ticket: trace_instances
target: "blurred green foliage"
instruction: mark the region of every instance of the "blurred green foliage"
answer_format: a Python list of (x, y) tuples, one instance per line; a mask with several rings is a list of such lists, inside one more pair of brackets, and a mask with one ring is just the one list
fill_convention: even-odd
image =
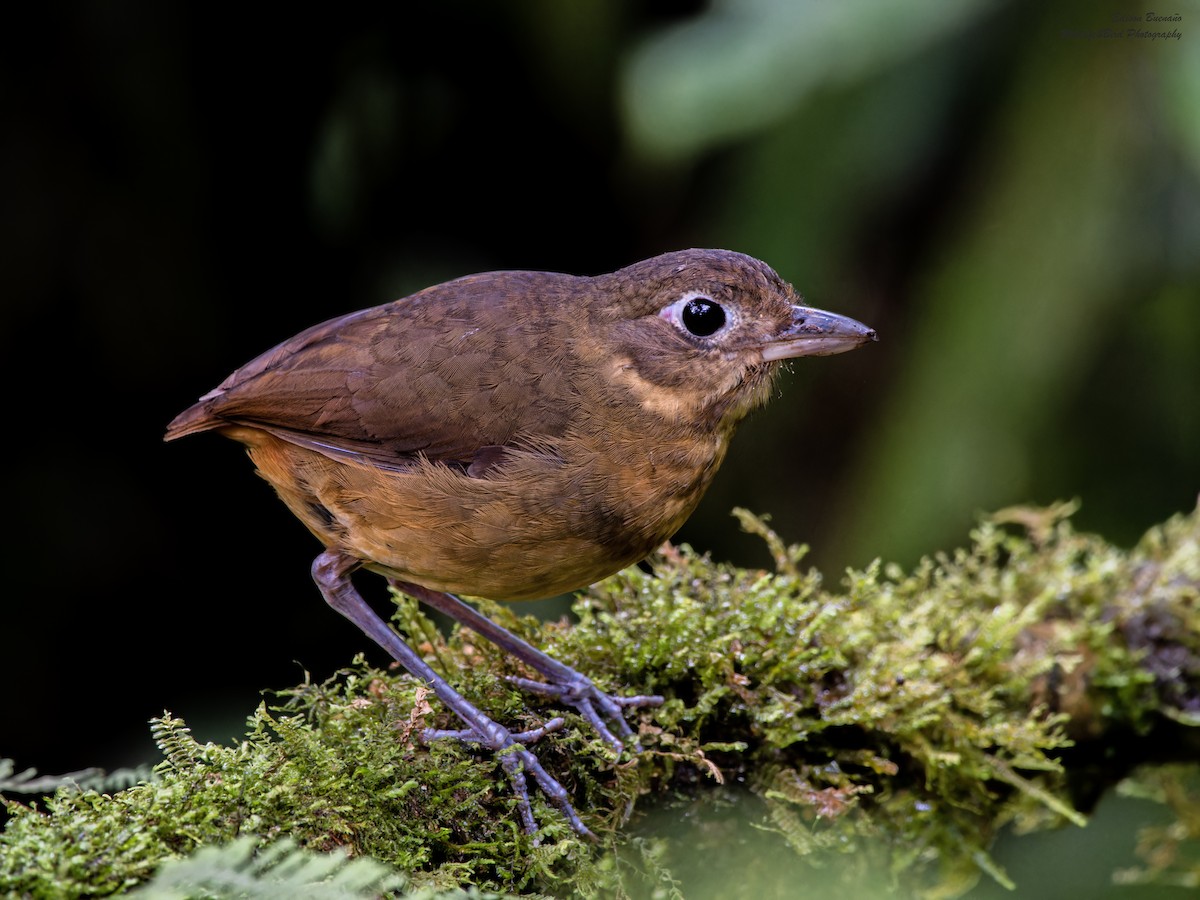
[[(1124, 540), (1156, 514), (1186, 505), (1200, 486), (1200, 148), (1199, 4), (1173, 5), (1183, 22), (1116, 23), (1129, 5), (1106, 3), (842, 3), (729, 0), (642, 43), (625, 68), (621, 91), (627, 134), (640, 151), (664, 165), (687, 165), (724, 144), (722, 201), (699, 229), (702, 242), (728, 243), (773, 261), (803, 286), (818, 285), (820, 303), (845, 303), (879, 328), (889, 357), (855, 386), (874, 397), (833, 496), (838, 562), (915, 557), (959, 534), (974, 511), (1016, 501), (1079, 495), (1085, 520)], [(1180, 40), (1130, 36), (1126, 28), (1183, 32)], [(811, 423), (816, 397), (798, 400)], [(818, 554), (830, 537), (813, 535)]]

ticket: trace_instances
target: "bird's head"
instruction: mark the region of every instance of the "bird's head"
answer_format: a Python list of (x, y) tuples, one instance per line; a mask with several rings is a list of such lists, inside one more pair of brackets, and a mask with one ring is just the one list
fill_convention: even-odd
[(642, 405), (667, 418), (690, 418), (703, 427), (731, 428), (751, 409), (766, 400), (780, 360), (842, 353), (877, 339), (875, 331), (853, 319), (804, 305), (796, 291), (765, 263), (743, 254), (722, 250), (687, 250), (664, 254), (593, 280), (602, 299), (590, 309), (591, 329), (603, 336), (610, 378), (635, 393)]

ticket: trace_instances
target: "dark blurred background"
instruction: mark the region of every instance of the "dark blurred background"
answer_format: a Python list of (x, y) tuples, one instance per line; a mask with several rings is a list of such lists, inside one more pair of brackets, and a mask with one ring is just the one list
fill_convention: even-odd
[[(383, 13), (332, 5), (307, 18), (292, 8), (132, 2), (35, 5), (0, 35), (0, 279), (9, 494), (0, 667), (0, 754), (46, 772), (153, 760), (146, 719), (169, 707), (206, 739), (232, 739), (264, 689), (327, 676), (367, 643), (323, 604), (307, 573), (318, 546), (255, 475), (237, 444), (207, 435), (164, 446), (165, 423), (239, 365), (306, 326), (467, 272), (527, 267), (593, 274), (682, 246), (724, 246), (764, 258), (817, 305), (858, 317), (878, 329), (882, 342), (854, 354), (797, 363), (772, 404), (745, 423), (715, 486), (678, 539), (744, 565), (768, 565), (768, 554), (728, 516), (736, 504), (764, 513), (836, 583), (843, 568), (880, 557), (905, 563), (962, 544), (980, 512), (1015, 503), (1081, 499), (1078, 525), (1129, 545), (1150, 525), (1196, 504), (1200, 469), (1200, 3), (1175, 3), (1181, 22), (1114, 24), (1130, 7), (1104, 2), (819, 3), (752, 0), (705, 3), (596, 0), (393, 4)], [(1181, 39), (1128, 36), (1124, 28), (1181, 32)]]

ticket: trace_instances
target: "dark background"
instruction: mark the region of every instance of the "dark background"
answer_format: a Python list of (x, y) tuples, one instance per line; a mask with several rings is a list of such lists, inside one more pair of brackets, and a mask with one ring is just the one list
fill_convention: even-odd
[(239, 365), (307, 325), (459, 275), (504, 267), (599, 273), (681, 246), (723, 246), (763, 257), (814, 303), (869, 322), (882, 342), (852, 355), (796, 363), (771, 405), (746, 422), (714, 487), (679, 539), (744, 565), (768, 565), (768, 555), (727, 514), (737, 504), (768, 514), (787, 541), (806, 542), (830, 581), (878, 556), (910, 565), (922, 554), (961, 545), (980, 512), (1014, 503), (1080, 498), (1079, 526), (1129, 545), (1151, 524), (1193, 507), (1200, 484), (1200, 11), (1185, 3), (1183, 23), (1181, 41), (1103, 36), (1116, 5), (1018, 2), (910, 7), (902, 16), (855, 4), (573, 2), (462, 3), (356, 8), (222, 10), (198, 4), (80, 3), (35, 8), (0, 37), (4, 119), (0, 137), (0, 290), (8, 496), (0, 664), (0, 754), (47, 773), (155, 759), (145, 720), (166, 708), (188, 719), (202, 739), (231, 740), (264, 689), (327, 676), (368, 643), (323, 604), (307, 573), (318, 546), (254, 474), (238, 445), (207, 435), (164, 446), (165, 423)]

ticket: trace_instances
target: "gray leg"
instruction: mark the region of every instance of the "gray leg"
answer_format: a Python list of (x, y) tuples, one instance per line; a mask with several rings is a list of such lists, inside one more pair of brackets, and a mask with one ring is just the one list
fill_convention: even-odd
[[(555, 698), (579, 711), (597, 733), (620, 753), (623, 746), (622, 738), (628, 740), (634, 735), (622, 712), (626, 708), (662, 705), (662, 696), (642, 696), (622, 697), (607, 694), (599, 690), (589, 678), (544, 653), (495, 623), (452, 594), (431, 590), (415, 584), (389, 579), (389, 583), (398, 590), (441, 612), (474, 631), (527, 664), (550, 680), (549, 684), (514, 677), (509, 680), (528, 691)], [(621, 737), (615, 736), (605, 723), (606, 718), (614, 723)]]
[[(559, 809), (575, 831), (584, 837), (594, 837), (571, 806), (566, 790), (546, 772), (534, 754), (522, 746), (563, 725), (563, 719), (556, 719), (531, 732), (513, 733), (489, 718), (456, 691), (430, 667), (368, 606), (351, 582), (350, 575), (361, 564), (359, 560), (334, 550), (327, 550), (314, 560), (312, 574), (327, 603), (357, 626), (384, 649), (411, 674), (425, 681), (443, 703), (460, 718), (468, 728), (452, 734), (456, 737), (483, 746), (497, 754), (514, 790), (522, 823), (527, 833), (534, 833), (537, 828), (530, 805), (525, 774), (530, 773), (540, 789)], [(430, 729), (427, 740), (443, 735)]]

